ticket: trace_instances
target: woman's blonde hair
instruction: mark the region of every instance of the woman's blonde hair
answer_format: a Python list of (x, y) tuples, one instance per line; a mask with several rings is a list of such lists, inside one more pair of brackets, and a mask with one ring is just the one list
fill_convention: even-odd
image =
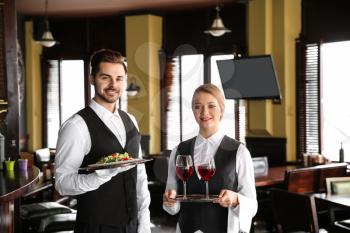
[(196, 95), (197, 94), (201, 92), (210, 94), (210, 95), (214, 96), (217, 100), (221, 110), (222, 115), (223, 114), (225, 110), (225, 99), (223, 94), (219, 88), (216, 85), (212, 84), (204, 84), (200, 86), (195, 90), (195, 91), (192, 98), (192, 107), (194, 104), (194, 98)]

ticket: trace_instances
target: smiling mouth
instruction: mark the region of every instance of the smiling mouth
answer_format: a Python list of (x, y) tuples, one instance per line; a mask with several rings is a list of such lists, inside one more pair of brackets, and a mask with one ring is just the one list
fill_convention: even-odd
[(118, 93), (120, 92), (114, 89), (107, 89), (105, 92), (109, 95), (119, 94)]

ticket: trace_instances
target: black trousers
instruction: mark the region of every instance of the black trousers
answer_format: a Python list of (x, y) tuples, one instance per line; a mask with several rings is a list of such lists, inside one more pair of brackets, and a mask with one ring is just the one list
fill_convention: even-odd
[(137, 220), (133, 220), (135, 221), (130, 221), (126, 226), (122, 227), (105, 225), (93, 223), (78, 222), (77, 221), (75, 226), (74, 233), (137, 233)]

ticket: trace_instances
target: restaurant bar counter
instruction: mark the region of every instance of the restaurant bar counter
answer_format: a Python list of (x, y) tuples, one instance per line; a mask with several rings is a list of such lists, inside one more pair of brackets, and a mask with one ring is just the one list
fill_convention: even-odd
[(18, 199), (22, 196), (31, 191), (39, 179), (40, 170), (37, 167), (33, 166), (24, 171), (15, 169), (11, 171), (4, 170), (0, 171), (0, 233), (15, 233), (19, 232), (18, 226), (20, 226), (17, 221), (19, 221), (19, 210)]

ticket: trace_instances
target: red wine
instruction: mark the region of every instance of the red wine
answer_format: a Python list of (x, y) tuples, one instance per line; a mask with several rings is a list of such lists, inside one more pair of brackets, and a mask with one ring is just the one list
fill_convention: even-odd
[(177, 175), (181, 180), (186, 182), (190, 176), (191, 176), (193, 171), (193, 167), (192, 166), (186, 167), (181, 167), (177, 166), (176, 169), (176, 173)]
[(215, 172), (215, 168), (209, 168), (206, 166), (198, 166), (198, 170), (200, 177), (201, 175), (202, 180), (207, 181), (209, 181), (214, 174)]

